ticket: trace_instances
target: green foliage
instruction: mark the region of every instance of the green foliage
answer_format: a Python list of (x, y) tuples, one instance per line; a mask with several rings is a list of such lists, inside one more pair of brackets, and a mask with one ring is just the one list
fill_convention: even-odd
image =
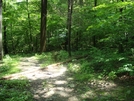
[[(32, 96), (30, 92), (28, 91), (29, 83), (27, 79), (25, 80), (26, 79), (20, 80), (2, 80), (1, 78), (0, 83), (0, 99), (3, 101), (32, 101), (31, 98), (32, 100)], [(0, 71), (0, 78), (4, 77), (3, 76), (19, 72), (21, 71), (17, 68), (19, 62), (18, 61), (20, 57), (18, 56), (12, 56), (6, 55), (3, 60), (3, 63), (1, 64)]]
[(29, 53), (37, 51), (39, 46), (38, 47), (39, 39), (38, 41), (39, 36), (38, 33), (39, 35), (40, 19), (39, 21), (40, 16), (39, 5), (38, 7), (39, 1), (38, 1), (33, 0), (28, 2), (26, 1), (20, 2), (16, 2), (16, 0), (3, 0), (3, 23), (4, 27), (3, 31), (6, 37), (3, 38), (5, 38), (4, 41), (7, 47), (9, 53), (11, 54), (20, 53)]
[(82, 74), (80, 73), (85, 74), (92, 74), (97, 73), (98, 75), (97, 77), (100, 79), (106, 78), (104, 77), (107, 76), (111, 79), (113, 79), (117, 78), (118, 74), (122, 74), (126, 73), (132, 76), (134, 74), (133, 61), (130, 61), (129, 58), (125, 57), (128, 55), (122, 54), (118, 54), (115, 52), (111, 50), (107, 49), (102, 50), (95, 48), (91, 48), (89, 52), (88, 53), (88, 58), (82, 59), (80, 61), (76, 61), (73, 63), (69, 65), (69, 69), (74, 72), (77, 73)]
[(124, 65), (122, 66), (124, 67), (120, 67), (117, 72), (117, 74), (124, 74), (125, 73), (131, 75), (129, 76), (134, 76), (134, 66), (131, 64), (126, 64)]
[(119, 95), (118, 98), (119, 99), (129, 100), (132, 101), (130, 100), (134, 99), (133, 94), (134, 94), (133, 90), (134, 92), (134, 87), (130, 86), (123, 86), (122, 88), (118, 89), (118, 93), (123, 95)]
[(8, 55), (6, 55), (3, 60), (3, 62), (0, 68), (0, 77), (4, 76), (5, 75), (11, 74), (21, 71), (17, 68), (18, 62), (18, 57), (14, 58), (13, 58)]
[[(123, 44), (123, 47), (126, 52), (130, 47), (132, 48), (134, 43), (133, 42), (132, 38), (133, 38), (133, 26), (134, 26), (133, 21), (134, 13), (133, 15), (134, 7), (133, 9), (134, 3), (132, 0), (121, 2), (103, 0), (99, 1), (97, 1), (97, 5), (95, 8), (94, 3), (94, 1), (83, 1), (83, 5), (79, 1), (75, 2), (73, 6), (72, 25), (71, 44), (72, 50), (86, 50), (90, 48), (93, 44), (92, 36), (96, 36), (96, 43), (97, 47), (98, 47), (102, 46), (106, 48), (112, 47), (117, 50), (119, 43)], [(19, 2), (14, 1), (16, 0), (11, 1), (3, 1), (3, 25), (7, 28), (2, 30), (4, 31), (2, 32), (6, 32), (6, 39), (3, 39), (7, 42), (7, 46), (9, 53), (26, 53), (37, 52), (39, 51), (40, 23), (40, 1), (38, 0), (34, 0), (27, 2), (28, 1)], [(49, 51), (63, 49), (62, 44), (66, 42), (66, 22), (67, 4), (67, 2), (63, 1), (57, 1), (53, 0), (48, 2), (47, 27), (47, 50)], [(120, 9), (124, 9), (121, 13)], [(63, 36), (65, 37), (60, 37)]]
[(0, 99), (3, 101), (33, 101), (31, 100), (32, 98), (32, 97), (30, 93), (27, 89), (29, 85), (28, 80), (0, 80)]
[(116, 63), (120, 64), (120, 61), (123, 61), (123, 59), (121, 60), (118, 59), (122, 57), (117, 54), (112, 52), (113, 51), (109, 52), (111, 50), (100, 50), (96, 48), (94, 48), (90, 50), (89, 55), (90, 66), (96, 71), (98, 72), (102, 72), (106, 70), (108, 72), (109, 72), (117, 67), (118, 67), (118, 65), (116, 66), (110, 64), (118, 64)]
[(38, 60), (42, 65), (43, 68), (55, 62), (53, 61), (52, 57), (52, 54), (49, 52), (45, 52), (47, 53), (42, 53), (41, 55), (37, 54), (35, 55)]
[(69, 71), (73, 72), (74, 73), (78, 73), (78, 72), (80, 68), (80, 64), (73, 63), (69, 63), (68, 66)]
[(116, 73), (117, 72), (111, 71), (108, 75), (108, 76), (110, 79), (114, 79), (117, 78)]
[(84, 73), (80, 73), (82, 74), (77, 73), (77, 75), (76, 73), (74, 77), (75, 79), (76, 80), (81, 82), (86, 81), (87, 81), (93, 78), (93, 74), (88, 73), (90, 74)]
[[(100, 79), (102, 79), (107, 76), (111, 79), (115, 79), (119, 74), (124, 75), (128, 74), (133, 77), (134, 73), (134, 64), (133, 59), (134, 52), (133, 48), (134, 44), (134, 36), (133, 34), (134, 30), (133, 25), (134, 27), (134, 12), (133, 14), (134, 8), (134, 4), (133, 0), (128, 0), (123, 2), (120, 0), (97, 0), (97, 6), (94, 5), (94, 1), (90, 0), (82, 0), (83, 4), (75, 0), (73, 7), (71, 39), (71, 47), (73, 51), (80, 50), (72, 55), (83, 55), (88, 54), (88, 57), (80, 60), (72, 60), (72, 63), (69, 63), (68, 67), (71, 72), (74, 72), (76, 80), (80, 81), (84, 81), (88, 80), (94, 76)], [(18, 3), (14, 0), (3, 0), (3, 7), (3, 32), (6, 32), (6, 37), (4, 40), (4, 46), (7, 41), (7, 48), (10, 53), (26, 53), (37, 52), (39, 51), (40, 23), (40, 0), (32, 0), (28, 2), (24, 0), (23, 2), (18, 2)], [(65, 51), (55, 51), (58, 50), (63, 49), (61, 45), (63, 45), (66, 41), (66, 24), (68, 23), (66, 18), (67, 8), (67, 1), (63, 0), (52, 0), (48, 2), (47, 29), (47, 50), (50, 51), (54, 50), (54, 52), (48, 53), (47, 52), (40, 55), (36, 55), (37, 59), (42, 63), (42, 67), (45, 67), (53, 63), (66, 60), (68, 57), (68, 53)], [(1, 65), (0, 70), (0, 76), (17, 72), (20, 71), (16, 68), (17, 60), (15, 60), (9, 56), (6, 56), (4, 60), (4, 64)], [(131, 96), (128, 95), (134, 95), (132, 90), (128, 90), (124, 89), (120, 92), (123, 96), (115, 96), (120, 100), (125, 100)], [(95, 99), (98, 101), (109, 101), (114, 97), (108, 96), (103, 96)], [(117, 53), (120, 49), (120, 44), (124, 54)], [(92, 47), (94, 42), (94, 40), (96, 44), (96, 48)], [(14, 99), (17, 100), (21, 101), (21, 99)], [(127, 92), (123, 94), (121, 92)], [(92, 38), (95, 37), (95, 40)]]
[(90, 73), (93, 73), (94, 69), (93, 71), (93, 67), (92, 67), (90, 62), (88, 61), (83, 60), (82, 62), (81, 60), (81, 64), (79, 72), (80, 71), (82, 73), (88, 73), (86, 74)]
[(66, 51), (62, 50), (60, 51), (55, 51), (42, 53), (41, 55), (37, 54), (35, 55), (36, 57), (42, 65), (43, 69), (44, 68), (47, 66), (52, 64), (56, 62), (63, 61), (68, 58), (68, 53)]
[(61, 61), (68, 59), (68, 52), (63, 50), (59, 50), (61, 51), (58, 51), (57, 55), (58, 53), (57, 58), (57, 59)]

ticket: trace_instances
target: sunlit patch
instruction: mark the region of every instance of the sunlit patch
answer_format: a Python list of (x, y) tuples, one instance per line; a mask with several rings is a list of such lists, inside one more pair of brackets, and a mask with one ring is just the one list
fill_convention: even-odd
[(68, 88), (70, 87), (66, 88), (68, 87), (64, 88), (65, 91), (69, 93), (70, 93), (75, 89), (71, 88)]
[(57, 82), (56, 80), (54, 84), (60, 85), (63, 84), (67, 84), (67, 81), (62, 81), (64, 80), (60, 81), (62, 80), (57, 80)]
[(56, 91), (56, 94), (60, 94), (58, 95), (65, 97), (69, 97), (69, 94), (64, 91)]
[(18, 0), (15, 2), (22, 2), (24, 0)]
[(79, 101), (77, 97), (75, 96), (73, 96), (69, 98), (68, 101)]
[(56, 87), (56, 91), (64, 91), (64, 87)]
[(48, 97), (51, 97), (54, 93), (55, 95), (55, 91), (53, 90), (49, 91), (45, 94), (46, 99)]
[(90, 86), (91, 87), (95, 87), (102, 90), (105, 89), (109, 90), (117, 86), (114, 82), (107, 81), (103, 80), (92, 80), (88, 83)]
[(52, 67), (50, 67), (49, 66), (48, 71), (52, 73), (51, 77), (53, 78), (56, 77), (63, 75), (67, 70), (65, 67), (59, 68), (61, 69), (56, 69)]
[(88, 97), (95, 96), (95, 93), (94, 92), (90, 90), (90, 91), (87, 92), (81, 95), (82, 98), (87, 98)]
[(67, 80), (73, 80), (75, 78), (69, 77), (68, 76)]

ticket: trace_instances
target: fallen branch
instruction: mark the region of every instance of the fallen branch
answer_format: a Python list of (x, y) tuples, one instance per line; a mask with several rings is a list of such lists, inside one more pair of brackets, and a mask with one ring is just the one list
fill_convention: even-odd
[(81, 58), (85, 58), (89, 55), (82, 55), (84, 56), (79, 56), (70, 58), (64, 61), (56, 63), (49, 65), (44, 68), (41, 68), (41, 70), (47, 69), (51, 67), (57, 66), (63, 64), (71, 62), (74, 60), (83, 59)]

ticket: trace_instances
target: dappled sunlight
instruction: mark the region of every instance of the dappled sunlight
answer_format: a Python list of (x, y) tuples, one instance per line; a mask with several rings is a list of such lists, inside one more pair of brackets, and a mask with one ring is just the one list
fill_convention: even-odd
[(63, 89), (65, 88), (63, 87), (58, 87), (56, 88), (51, 88), (50, 91), (49, 91), (45, 94), (46, 96), (45, 95), (46, 98), (50, 97), (54, 94), (57, 94), (63, 97), (69, 97), (71, 95)]
[[(8, 76), (5, 76), (5, 78), (12, 79), (19, 79), (23, 80), (26, 79), (29, 81), (30, 85), (30, 91), (32, 94), (34, 99), (38, 101), (81, 101), (84, 99), (87, 101), (96, 99), (96, 101), (99, 101), (99, 97), (102, 99), (109, 98), (109, 96), (112, 97), (116, 97), (119, 95), (116, 95), (116, 89), (118, 88), (118, 84), (115, 82), (109, 80), (101, 79), (92, 79), (91, 80), (90, 75), (83, 75), (89, 77), (89, 81), (85, 82), (80, 82), (76, 80), (73, 76), (73, 71), (72, 73), (66, 68), (68, 68), (71, 70), (76, 67), (79, 66), (72, 63), (72, 65), (71, 63), (72, 68), (68, 67), (67, 66), (60, 63), (55, 63), (42, 68), (41, 65), (36, 57), (23, 57), (25, 58), (21, 58), (19, 63), (18, 64), (18, 69), (20, 69), (20, 72), (18, 73), (12, 74)], [(78, 78), (82, 76), (82, 75), (78, 76), (76, 77)]]
[(57, 82), (56, 80), (54, 84), (58, 85), (63, 84), (67, 84), (67, 81), (63, 80), (58, 80)]
[(107, 88), (109, 90), (117, 86), (114, 82), (112, 82), (105, 80), (92, 80), (88, 83), (90, 86), (91, 87), (97, 87), (99, 89), (103, 89)]
[(73, 91), (74, 91), (73, 87), (75, 86), (70, 86), (69, 82), (73, 80), (73, 78), (66, 75), (67, 71), (68, 73), (67, 68), (65, 65), (58, 64), (58, 63), (46, 66), (47, 67), (41, 68), (41, 65), (38, 60), (34, 57), (23, 57), (25, 58), (21, 58), (19, 63), (18, 67), (20, 70), (20, 72), (18, 73), (13, 74), (8, 76), (6, 76), (6, 78), (15, 79), (28, 79), (31, 85), (31, 91), (33, 94), (34, 99), (38, 100), (45, 99), (49, 100), (52, 99), (58, 99), (56, 101), (59, 99), (63, 99), (63, 101), (72, 101), (73, 98), (74, 100), (75, 101), (80, 101), (73, 95), (75, 95)]
[[(21, 67), (19, 67), (21, 72), (20, 73), (16, 73), (8, 76), (6, 76), (6, 78), (11, 77), (11, 79), (19, 79), (24, 77), (30, 79), (31, 80), (35, 80), (39, 78), (41, 79), (42, 77), (42, 79), (46, 78), (50, 78), (51, 77), (52, 78), (60, 76), (64, 74), (64, 71), (65, 73), (67, 69), (65, 68), (67, 67), (61, 66), (63, 67), (59, 67), (55, 68), (57, 67), (50, 66), (46, 68), (48, 69), (43, 70), (42, 71), (40, 66), (35, 66), (38, 64), (31, 64), (30, 62), (26, 63), (28, 62), (24, 63), (24, 61), (22, 66), (22, 62), (20, 66)], [(56, 68), (59, 68), (60, 69), (58, 69)], [(24, 66), (25, 65), (27, 66)]]

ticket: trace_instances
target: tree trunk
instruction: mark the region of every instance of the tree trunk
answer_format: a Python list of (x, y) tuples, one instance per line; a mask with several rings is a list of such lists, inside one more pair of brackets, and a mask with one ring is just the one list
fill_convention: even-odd
[[(3, 48), (4, 48), (4, 54), (7, 54), (10, 53), (8, 52), (8, 48), (7, 48), (7, 34), (6, 34), (6, 30), (7, 30), (6, 24), (3, 26)], [(3, 11), (6, 12), (6, 3), (5, 2), (3, 3)], [(6, 23), (6, 22), (5, 22)]]
[[(119, 42), (118, 47), (118, 51), (119, 53), (123, 53), (124, 52), (124, 48), (122, 40), (120, 38), (121, 42)], [(123, 22), (123, 17), (122, 15), (119, 19), (120, 22)], [(123, 10), (123, 8), (119, 8), (120, 13), (122, 14)], [(121, 0), (121, 2), (124, 2), (124, 0)], [(119, 33), (120, 33), (120, 32), (119, 31)]]
[(6, 30), (6, 26), (4, 26), (3, 30), (4, 28), (3, 35), (3, 39), (4, 37), (3, 42), (4, 46), (3, 44), (4, 51), (4, 54), (8, 54), (9, 52), (8, 53), (7, 43), (7, 39)]
[(28, 16), (27, 14), (28, 20), (28, 32), (30, 41), (29, 46), (30, 53), (32, 50), (33, 52), (33, 41), (31, 29), (31, 23), (30, 19), (29, 6), (29, 1), (28, 0), (26, 1), (27, 3), (27, 10)]
[[(92, 38), (93, 46), (96, 47), (96, 37), (95, 34)], [(94, 7), (98, 6), (97, 5), (97, 0), (94, 0)]]
[[(10, 28), (11, 32), (10, 31), (11, 36), (9, 37), (13, 38), (11, 40), (12, 45), (11, 43), (12, 48), (13, 52), (12, 50), (13, 54), (16, 54), (15, 43), (14, 42), (13, 31), (12, 33), (13, 26), (11, 22)], [(5, 35), (6, 35), (6, 34), (5, 33)]]
[(2, 0), (0, 0), (0, 60), (2, 60), (3, 54), (2, 41)]
[(67, 31), (68, 45), (68, 51), (70, 58), (71, 56), (71, 28), (72, 18), (72, 14), (73, 4), (73, 0), (68, 0), (68, 11), (67, 24)]
[[(96, 37), (95, 34), (92, 38), (93, 46), (96, 47)], [(94, 0), (94, 7), (98, 6), (97, 5), (97, 0)]]
[(47, 35), (46, 31), (47, 33), (46, 29), (47, 15), (47, 0), (41, 0), (41, 29), (40, 33), (41, 31), (40, 36), (40, 51), (41, 53), (45, 51), (46, 51), (46, 33)]

